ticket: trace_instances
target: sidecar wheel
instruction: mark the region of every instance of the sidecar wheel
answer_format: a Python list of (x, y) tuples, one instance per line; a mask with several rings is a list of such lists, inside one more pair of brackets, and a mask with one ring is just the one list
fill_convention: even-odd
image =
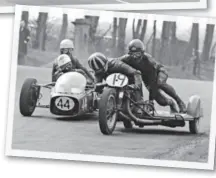
[(194, 134), (198, 134), (200, 129), (199, 130), (200, 126), (200, 122), (199, 124), (200, 120), (200, 118), (196, 118), (192, 121), (189, 121), (189, 127), (190, 133)]
[(116, 103), (116, 90), (112, 88), (105, 88), (102, 94), (102, 96), (99, 103), (99, 125), (101, 132), (105, 135), (111, 135), (113, 132), (115, 128), (117, 120)]

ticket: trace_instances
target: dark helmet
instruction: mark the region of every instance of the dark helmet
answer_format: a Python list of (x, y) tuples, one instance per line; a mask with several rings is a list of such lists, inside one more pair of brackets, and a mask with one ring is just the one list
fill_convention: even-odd
[(88, 58), (88, 63), (89, 67), (97, 73), (104, 71), (107, 63), (108, 61), (107, 57), (103, 54), (98, 52), (94, 53)]
[(128, 47), (129, 53), (132, 52), (144, 52), (145, 51), (145, 47), (143, 42), (141, 40), (137, 39), (133, 39), (129, 44)]

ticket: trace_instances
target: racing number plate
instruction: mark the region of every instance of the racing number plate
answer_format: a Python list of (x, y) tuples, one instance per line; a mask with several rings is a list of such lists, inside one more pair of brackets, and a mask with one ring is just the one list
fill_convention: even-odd
[(120, 73), (114, 73), (110, 75), (106, 78), (106, 82), (109, 86), (118, 87), (123, 87), (127, 85), (128, 83), (128, 78), (124, 75)]
[(73, 109), (74, 105), (75, 105), (73, 100), (71, 98), (67, 97), (59, 97), (55, 100), (55, 104), (57, 108), (64, 111), (68, 111)]

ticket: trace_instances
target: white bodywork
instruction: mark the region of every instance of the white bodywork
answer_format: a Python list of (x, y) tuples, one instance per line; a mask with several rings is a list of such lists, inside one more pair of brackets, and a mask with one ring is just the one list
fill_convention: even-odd
[(203, 109), (200, 97), (198, 95), (194, 95), (190, 97), (189, 100), (187, 107), (187, 114), (188, 114), (194, 117), (194, 118), (198, 118), (203, 117)]
[(81, 94), (85, 92), (85, 88), (87, 83), (86, 77), (81, 74), (77, 72), (68, 72), (59, 77), (59, 78), (56, 83), (53, 92), (53, 94)]
[(60, 110), (65, 111), (69, 111), (73, 109), (75, 105), (74, 101), (73, 100), (70, 96), (72, 96), (76, 98), (85, 94), (85, 90), (87, 82), (86, 77), (81, 74), (77, 72), (68, 72), (59, 77), (51, 93), (51, 98), (58, 96), (59, 96), (55, 101), (55, 106)]

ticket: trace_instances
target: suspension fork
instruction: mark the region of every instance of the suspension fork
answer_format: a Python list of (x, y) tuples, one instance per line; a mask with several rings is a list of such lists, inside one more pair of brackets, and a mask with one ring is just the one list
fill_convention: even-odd
[(118, 111), (122, 110), (123, 104), (123, 99), (125, 95), (125, 91), (121, 88), (116, 88), (116, 93), (117, 93), (116, 97), (117, 105), (117, 109), (116, 107), (117, 111)]

